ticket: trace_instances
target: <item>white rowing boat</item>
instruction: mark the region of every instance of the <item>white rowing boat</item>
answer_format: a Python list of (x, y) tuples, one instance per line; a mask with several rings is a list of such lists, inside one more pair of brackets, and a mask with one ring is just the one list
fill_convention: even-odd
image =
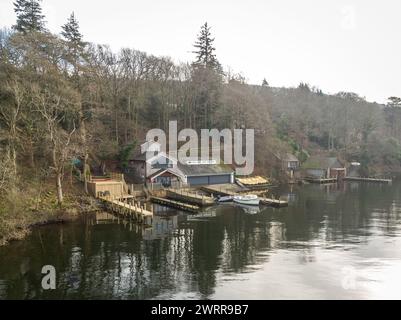
[(222, 196), (218, 198), (218, 202), (228, 202), (233, 201), (233, 196)]
[(234, 196), (233, 198), (233, 201), (240, 204), (251, 205), (259, 205), (259, 201), (260, 201), (257, 195), (242, 195), (238, 196)]

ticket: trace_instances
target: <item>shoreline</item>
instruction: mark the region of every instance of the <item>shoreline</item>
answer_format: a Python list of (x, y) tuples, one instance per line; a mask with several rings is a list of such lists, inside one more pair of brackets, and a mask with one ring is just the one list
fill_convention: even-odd
[[(31, 233), (33, 228), (55, 224), (61, 224), (70, 223), (78, 220), (84, 215), (101, 211), (101, 204), (94, 198), (88, 195), (81, 196), (76, 196), (73, 201), (64, 204), (62, 208), (49, 209), (45, 209), (42, 211), (38, 210), (32, 211), (27, 208), (26, 211), (29, 218), (34, 220), (24, 225), (18, 223), (13, 227), (10, 228), (7, 232), (0, 240), (0, 247), (5, 246), (15, 241), (23, 240)], [(288, 182), (281, 182), (269, 187), (272, 188), (276, 188), (282, 186), (287, 186), (296, 185), (301, 186), (305, 183), (300, 183), (292, 184)], [(395, 175), (395, 180), (400, 177)], [(38, 217), (34, 216), (39, 213)], [(70, 195), (70, 197), (74, 197), (74, 195)]]
[[(39, 212), (32, 211), (27, 214), (29, 218), (34, 220), (24, 225), (22, 221), (21, 223), (16, 223), (14, 227), (10, 228), (4, 236), (0, 238), (0, 247), (10, 244), (11, 242), (23, 240), (31, 233), (33, 228), (55, 224), (63, 224), (76, 221), (86, 214), (92, 213), (101, 210), (99, 203), (89, 196), (85, 196), (82, 198), (78, 198), (75, 202), (71, 203), (67, 206), (61, 208), (57, 208), (53, 210), (43, 210), (37, 218), (34, 216)], [(88, 203), (81, 203), (82, 199), (89, 199)]]

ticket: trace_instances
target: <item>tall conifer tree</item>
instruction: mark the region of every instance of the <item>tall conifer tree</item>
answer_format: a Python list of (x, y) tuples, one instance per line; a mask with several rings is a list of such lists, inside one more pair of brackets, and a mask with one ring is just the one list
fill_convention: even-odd
[(14, 10), (17, 16), (17, 20), (15, 25), (12, 27), (17, 31), (25, 33), (32, 31), (37, 31), (41, 32), (46, 30), (45, 27), (44, 15), (42, 15), (42, 9), (40, 5), (40, 0), (16, 0), (14, 3)]
[(215, 48), (213, 45), (214, 39), (211, 35), (210, 28), (206, 22), (201, 28), (200, 34), (198, 36), (197, 40), (194, 45), (195, 49), (194, 53), (196, 54), (196, 61), (194, 62), (195, 66), (202, 66), (207, 68), (216, 70), (221, 71), (221, 66), (215, 55)]
[(63, 30), (61, 33), (63, 37), (75, 47), (83, 47), (84, 45), (83, 41), (82, 40), (83, 37), (79, 30), (79, 25), (74, 13), (75, 12), (72, 12), (66, 24), (62, 26), (62, 30)]

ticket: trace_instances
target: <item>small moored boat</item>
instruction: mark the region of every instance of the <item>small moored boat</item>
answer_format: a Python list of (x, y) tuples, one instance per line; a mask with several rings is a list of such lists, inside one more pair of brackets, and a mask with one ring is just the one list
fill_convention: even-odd
[(238, 196), (234, 196), (233, 198), (233, 201), (240, 204), (251, 205), (259, 205), (259, 201), (260, 201), (257, 195), (242, 195)]
[(218, 202), (228, 202), (233, 201), (233, 196), (222, 196), (218, 198)]

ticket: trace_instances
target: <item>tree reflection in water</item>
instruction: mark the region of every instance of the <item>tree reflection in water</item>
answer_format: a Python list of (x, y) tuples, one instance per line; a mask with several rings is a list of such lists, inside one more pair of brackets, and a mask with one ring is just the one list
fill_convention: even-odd
[[(361, 250), (373, 240), (385, 242), (389, 236), (400, 240), (401, 184), (395, 182), (392, 186), (345, 183), (326, 186), (315, 185), (297, 186), (274, 190), (277, 196), (290, 196), (291, 206), (282, 209), (262, 208), (256, 212), (250, 212), (238, 206), (224, 204), (211, 209), (203, 215), (188, 218), (187, 214), (170, 210), (160, 210), (160, 216), (155, 217), (152, 228), (144, 228), (126, 221), (119, 220), (107, 214), (88, 216), (81, 222), (36, 228), (25, 241), (15, 242), (0, 249), (0, 298), (103, 298), (107, 299), (194, 298), (212, 298), (219, 292), (229, 292), (222, 298), (230, 298), (230, 288), (236, 288), (240, 278), (249, 280), (252, 275), (276, 265), (276, 261), (280, 256), (281, 270), (277, 266), (277, 273), (265, 273), (263, 277), (274, 283), (284, 270), (291, 279), (304, 266), (319, 265), (321, 252), (329, 253), (337, 260), (344, 256), (344, 250)], [(55, 265), (57, 272), (57, 290), (44, 292), (41, 287), (41, 267), (46, 264)], [(309, 285), (337, 294), (332, 287), (316, 280), (307, 280)], [(369, 254), (379, 257), (385, 253), (376, 247)], [(244, 281), (243, 290), (260, 290), (256, 287), (249, 288)], [(393, 257), (398, 257), (400, 248), (394, 247)], [(244, 293), (242, 298), (250, 297)]]

